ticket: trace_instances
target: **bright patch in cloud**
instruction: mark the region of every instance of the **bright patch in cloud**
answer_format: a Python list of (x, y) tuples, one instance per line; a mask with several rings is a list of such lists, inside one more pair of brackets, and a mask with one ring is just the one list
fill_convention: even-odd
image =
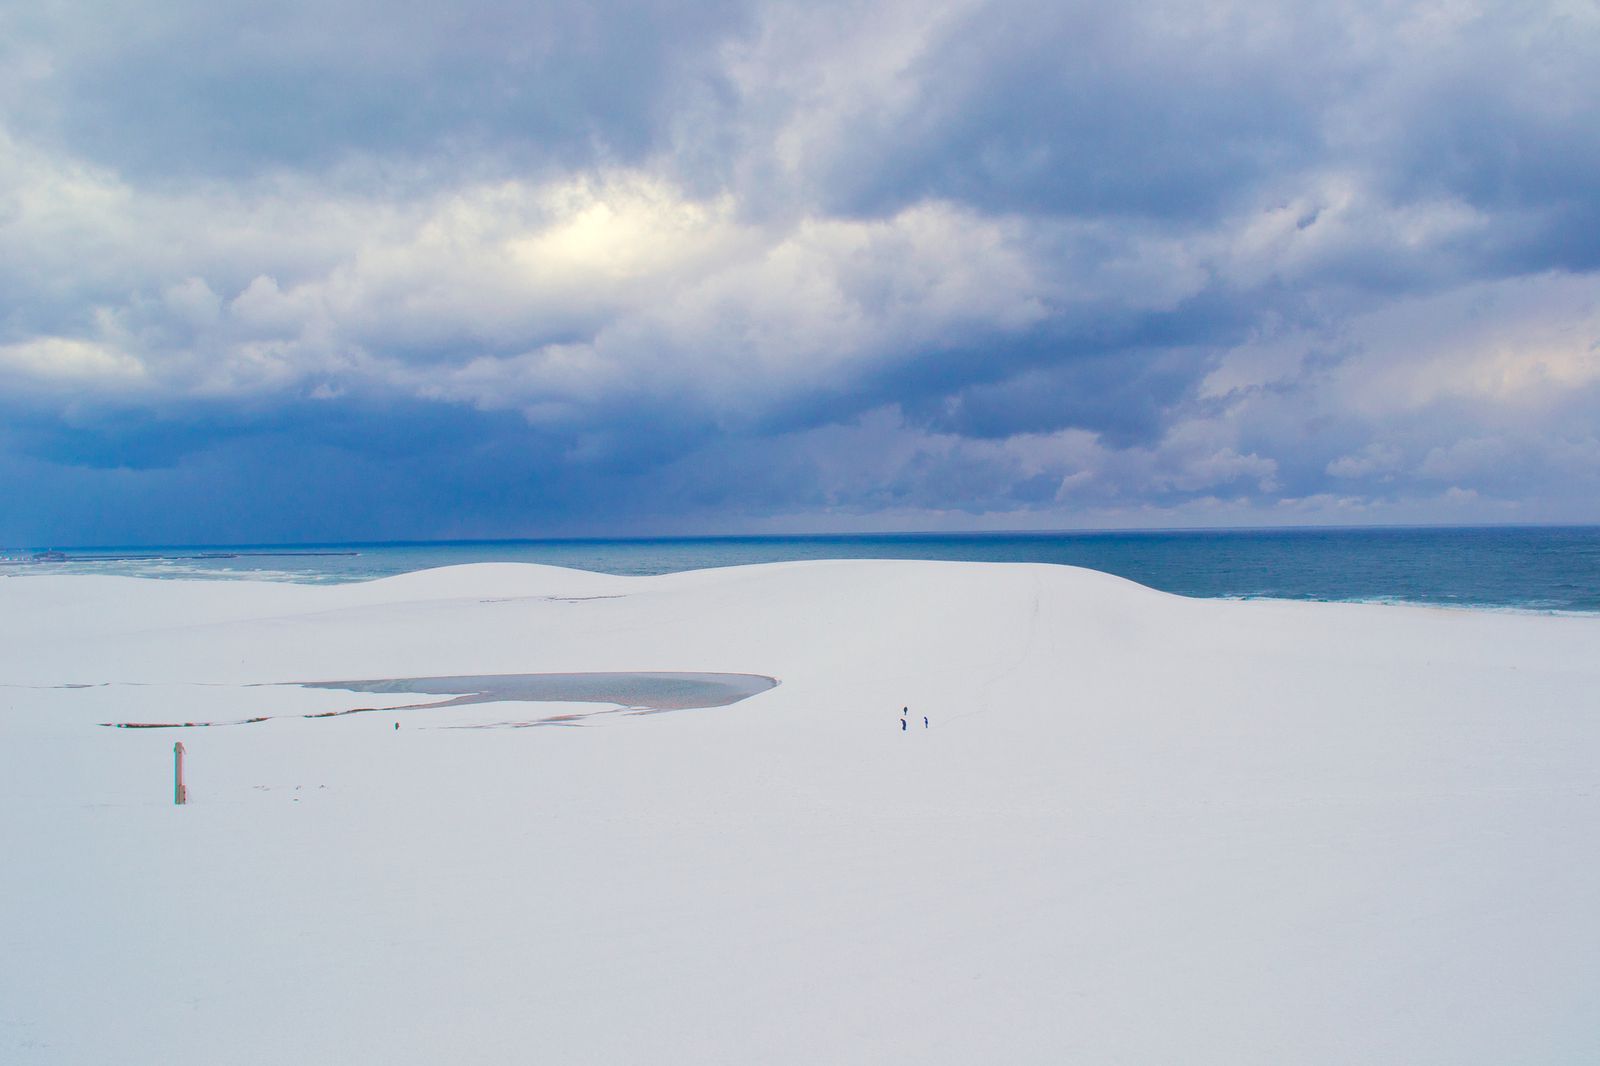
[(0, 370), (44, 383), (69, 383), (91, 387), (120, 384), (139, 380), (145, 376), (145, 368), (137, 359), (104, 344), (73, 338), (45, 337), (23, 342), (0, 346)]

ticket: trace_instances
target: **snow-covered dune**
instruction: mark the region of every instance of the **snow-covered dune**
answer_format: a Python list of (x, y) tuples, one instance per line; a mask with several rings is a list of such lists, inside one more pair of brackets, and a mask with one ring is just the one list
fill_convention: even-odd
[[(1055, 566), (857, 561), (777, 564), (632, 579), (526, 565), (473, 565), (335, 587), (70, 577), (0, 578), (0, 1063), (153, 1063), (1574, 1063), (1600, 1058), (1600, 619), (1373, 606), (1184, 600), (1090, 571)], [(730, 706), (650, 715), (593, 715), (568, 728), (480, 728), (595, 707), (496, 703), (317, 718), (379, 698), (291, 682), (595, 670), (766, 674), (779, 686)], [(108, 730), (97, 723), (262, 718), (257, 724), (181, 730)], [(191, 803), (172, 805), (172, 744), (186, 745)]]

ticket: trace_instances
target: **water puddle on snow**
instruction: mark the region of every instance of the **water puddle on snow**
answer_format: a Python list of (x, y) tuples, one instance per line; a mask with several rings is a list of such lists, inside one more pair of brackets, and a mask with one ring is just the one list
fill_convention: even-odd
[[(361, 707), (297, 715), (292, 717), (321, 718), (385, 711), (433, 709), (499, 702), (597, 703), (611, 706), (593, 712), (560, 714), (532, 720), (452, 727), (457, 728), (514, 728), (581, 725), (584, 719), (601, 714), (637, 715), (728, 706), (777, 686), (777, 679), (764, 675), (711, 673), (646, 672), (473, 675), (286, 683), (280, 686), (384, 695), (426, 695), (448, 697), (440, 700)], [(264, 715), (240, 720), (144, 723), (124, 722), (102, 724), (122, 728), (171, 728), (247, 724), (288, 716)]]

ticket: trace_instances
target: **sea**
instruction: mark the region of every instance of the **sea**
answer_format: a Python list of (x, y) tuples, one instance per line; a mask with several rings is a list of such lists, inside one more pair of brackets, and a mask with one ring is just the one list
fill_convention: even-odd
[(56, 573), (103, 573), (155, 578), (248, 579), (311, 583), (356, 582), (434, 567), (481, 562), (539, 563), (623, 575), (642, 575), (780, 561), (828, 559), (911, 559), (1065, 564), (1112, 573), (1163, 591), (1194, 597), (1428, 604), (1469, 609), (1600, 614), (1600, 527), (1545, 527), (1347, 528), (1090, 532), (950, 533), (398, 542), (330, 544), (0, 549), (0, 577)]

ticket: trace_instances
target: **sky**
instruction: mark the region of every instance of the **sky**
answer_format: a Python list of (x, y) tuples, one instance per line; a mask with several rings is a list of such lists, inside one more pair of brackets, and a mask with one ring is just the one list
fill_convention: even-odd
[(0, 543), (23, 546), (842, 531), (1600, 522), (1600, 3), (1419, 3), (713, 2), (199, 3), (38, 2), (0, 7)]

